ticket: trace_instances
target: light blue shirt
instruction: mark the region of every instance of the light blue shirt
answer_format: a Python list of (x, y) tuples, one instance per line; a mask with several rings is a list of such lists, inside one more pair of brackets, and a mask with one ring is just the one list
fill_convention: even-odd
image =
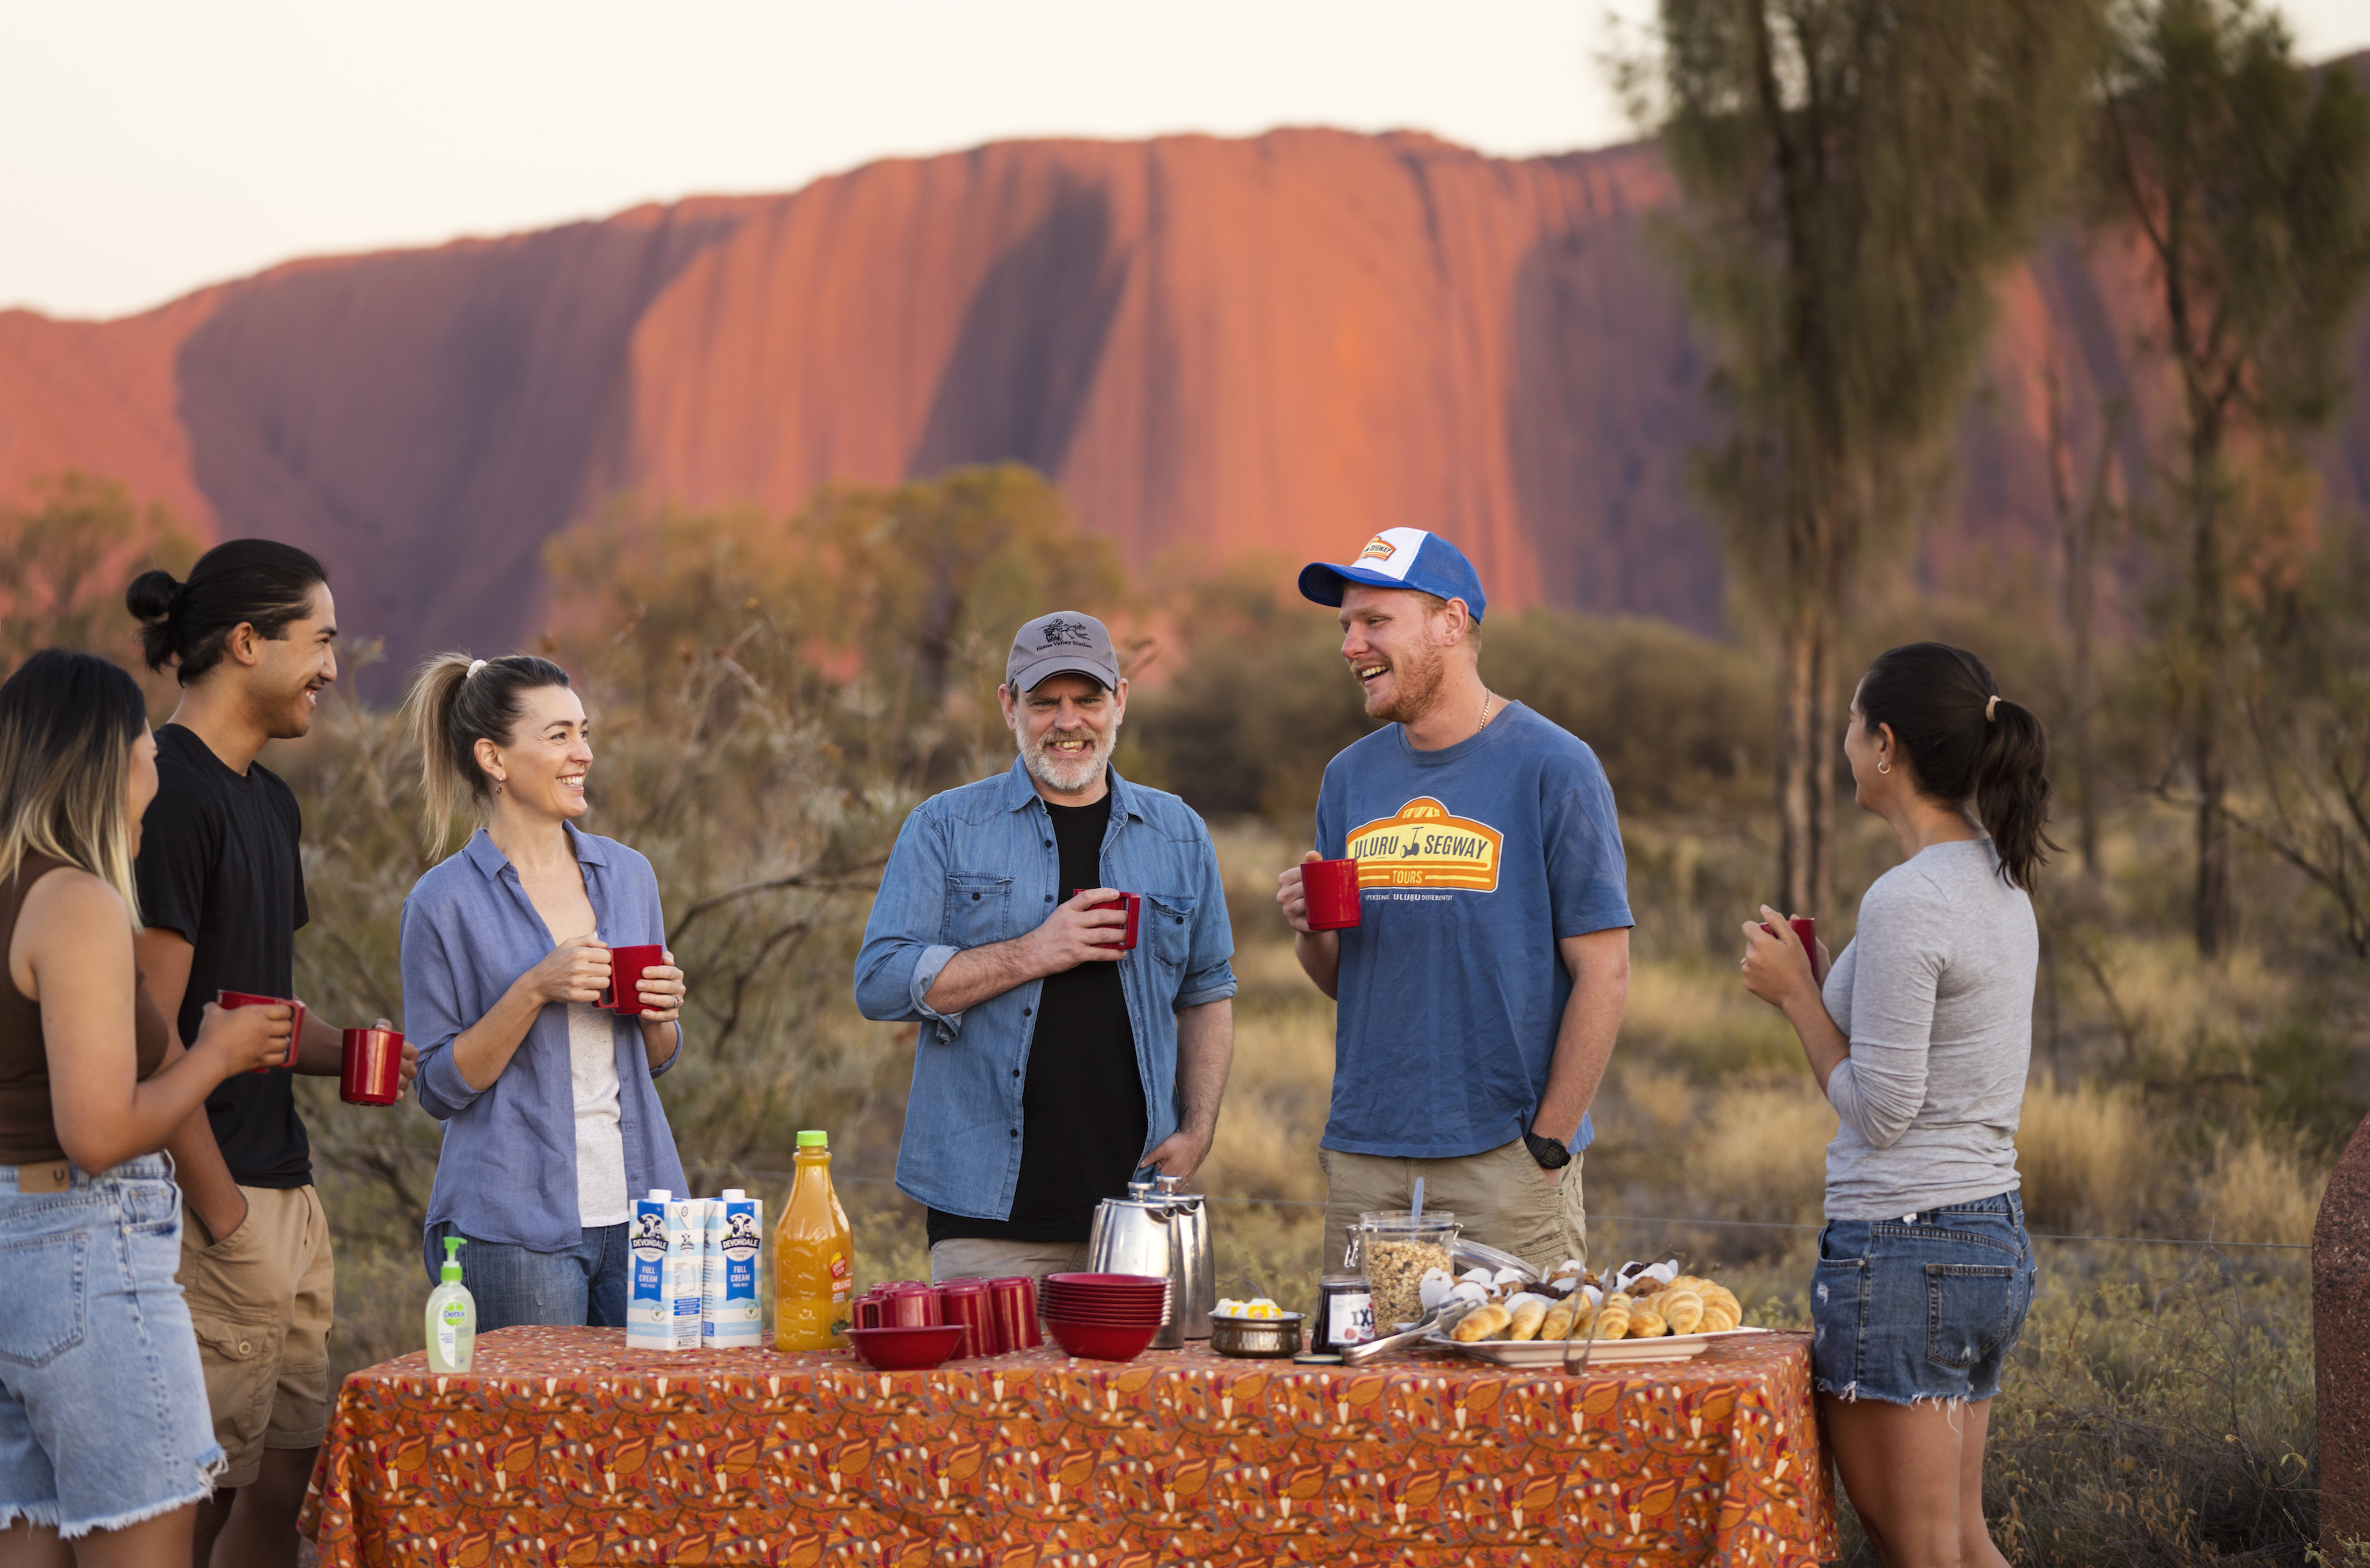
[[(489, 1012), (518, 977), (549, 954), (555, 944), (509, 860), (480, 829), (462, 849), (423, 875), (405, 902), (400, 920), (405, 1032), (420, 1052), (416, 1090), (421, 1107), (446, 1125), (427, 1215), (422, 1253), (434, 1277), (436, 1228), (445, 1221), (470, 1238), (553, 1252), (577, 1245), (581, 1239), (576, 1165), (576, 1125), (567, 1008), (546, 1003), (501, 1074), (483, 1090), (471, 1087), (453, 1062), (453, 1042)], [(652, 1070), (638, 1021), (620, 1016), (614, 1022), (622, 1141), (629, 1194), (662, 1187), (685, 1196), (688, 1188), (653, 1078), (680, 1061), (681, 1049)], [(567, 827), (603, 940), (614, 947), (664, 942), (665, 934), (658, 885), (648, 859), (616, 841)]]
[[(855, 967), (857, 1002), (867, 1019), (920, 1024), (897, 1170), (897, 1186), (915, 1201), (947, 1213), (998, 1220), (1008, 1218), (1022, 1158), (1023, 1091), (1042, 980), (1032, 980), (957, 1013), (939, 1013), (923, 1000), (955, 953), (1033, 931), (1064, 897), (1050, 814), (1018, 759), (1009, 772), (938, 794), (916, 808), (903, 827), (884, 873)], [(1103, 885), (1142, 894), (1138, 946), (1117, 963), (1145, 1095), (1148, 1152), (1178, 1130), (1176, 1012), (1233, 997), (1232, 940), (1215, 851), (1202, 820), (1176, 796), (1129, 783), (1110, 771), (1113, 808), (1099, 854)]]

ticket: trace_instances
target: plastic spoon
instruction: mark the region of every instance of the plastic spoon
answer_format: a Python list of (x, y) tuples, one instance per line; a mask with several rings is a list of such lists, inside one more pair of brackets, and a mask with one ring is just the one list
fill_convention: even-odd
[(1411, 1226), (1421, 1220), (1423, 1206), (1424, 1179), (1419, 1175), (1414, 1182), (1410, 1218)]

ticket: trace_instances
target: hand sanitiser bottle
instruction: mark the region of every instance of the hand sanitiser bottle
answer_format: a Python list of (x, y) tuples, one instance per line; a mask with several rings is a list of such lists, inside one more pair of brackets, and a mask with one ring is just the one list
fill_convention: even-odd
[(439, 1374), (466, 1374), (471, 1369), (477, 1315), (473, 1297), (462, 1283), (462, 1269), (456, 1254), (466, 1239), (449, 1235), (443, 1239), (447, 1255), (441, 1270), (442, 1281), (429, 1297), (425, 1312), (426, 1353), (431, 1371)]

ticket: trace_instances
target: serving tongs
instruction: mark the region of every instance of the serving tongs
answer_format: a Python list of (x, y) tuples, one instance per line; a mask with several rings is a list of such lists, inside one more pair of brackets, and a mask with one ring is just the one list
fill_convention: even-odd
[[(1675, 1262), (1682, 1273), (1685, 1270), (1685, 1251), (1682, 1249), (1670, 1249), (1651, 1263), (1641, 1265), (1633, 1262), (1609, 1275), (1602, 1288), (1604, 1296), (1609, 1296), (1617, 1287), (1616, 1281), (1634, 1280), (1646, 1271), (1666, 1261)], [(1570, 1348), (1573, 1341), (1568, 1337), (1564, 1343), (1561, 1372), (1568, 1377), (1585, 1373), (1591, 1362), (1595, 1339), (1593, 1319), (1589, 1332), (1582, 1343), (1582, 1348), (1576, 1363)], [(1586, 1287), (1575, 1285), (1575, 1290)]]
[(1473, 1308), (1473, 1303), (1460, 1299), (1442, 1304), (1408, 1330), (1347, 1348), (1341, 1353), (1344, 1366), (1363, 1366), (1391, 1351), (1413, 1344), (1434, 1332), (1444, 1332), (1451, 1329)]

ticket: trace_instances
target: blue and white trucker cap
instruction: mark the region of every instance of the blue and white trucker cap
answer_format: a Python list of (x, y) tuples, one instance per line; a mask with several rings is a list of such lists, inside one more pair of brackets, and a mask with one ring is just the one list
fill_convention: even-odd
[(1425, 530), (1396, 526), (1374, 536), (1350, 564), (1310, 563), (1299, 573), (1298, 587), (1305, 597), (1318, 604), (1338, 606), (1342, 601), (1344, 585), (1352, 582), (1384, 588), (1419, 590), (1447, 599), (1463, 599), (1476, 622), (1482, 618), (1487, 602), (1478, 575), (1463, 553), (1446, 538)]

